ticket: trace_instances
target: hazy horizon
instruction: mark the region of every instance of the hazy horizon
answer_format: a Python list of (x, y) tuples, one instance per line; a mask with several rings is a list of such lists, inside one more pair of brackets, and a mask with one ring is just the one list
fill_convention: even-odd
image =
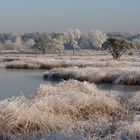
[(106, 32), (118, 31), (125, 32), (140, 32), (140, 27), (139, 29), (140, 21), (139, 15), (140, 11), (140, 7), (139, 9), (140, 1), (138, 0), (105, 0), (107, 1), (99, 0), (43, 0), (0, 0), (1, 4), (0, 5), (0, 32), (54, 32), (63, 31), (70, 28), (77, 28), (84, 32), (88, 32), (93, 29), (98, 29), (103, 30)]

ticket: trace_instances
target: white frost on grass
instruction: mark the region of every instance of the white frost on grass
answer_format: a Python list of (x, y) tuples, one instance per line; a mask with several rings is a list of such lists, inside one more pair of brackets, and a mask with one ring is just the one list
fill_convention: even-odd
[(129, 67), (125, 68), (119, 68), (121, 67), (115, 68), (109, 68), (111, 67), (105, 68), (90, 67), (82, 68), (74, 67), (72, 68), (65, 68), (55, 69), (48, 73), (44, 74), (44, 78), (50, 78), (60, 80), (62, 79), (66, 80), (73, 79), (81, 81), (86, 81), (97, 84), (100, 83), (111, 83), (116, 84), (133, 85), (140, 85), (140, 73), (139, 68), (136, 67), (134, 68)]
[(49, 84), (45, 85), (41, 85), (41, 86), (37, 94), (33, 97), (29, 99), (25, 97), (17, 97), (9, 99), (4, 100), (0, 102), (0, 130), (1, 134), (14, 135), (42, 134), (46, 133), (49, 134), (62, 132), (71, 134), (72, 133), (81, 134), (83, 133), (89, 135), (97, 135), (97, 137), (100, 137), (101, 133), (108, 133), (107, 126), (109, 129), (112, 122), (124, 117), (127, 113), (126, 108), (119, 102), (119, 98), (102, 91), (98, 90), (95, 85), (84, 82), (84, 83), (72, 80), (61, 83), (57, 85), (51, 85)]

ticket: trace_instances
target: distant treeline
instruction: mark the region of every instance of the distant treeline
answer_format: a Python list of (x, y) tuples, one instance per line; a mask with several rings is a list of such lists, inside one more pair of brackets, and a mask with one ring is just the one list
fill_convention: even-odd
[(42, 53), (53, 52), (55, 51), (60, 53), (65, 49), (73, 49), (71, 50), (80, 49), (100, 49), (102, 42), (104, 42), (105, 39), (111, 37), (122, 37), (130, 41), (133, 41), (138, 49), (140, 48), (140, 33), (131, 33), (115, 32), (103, 33), (103, 31), (96, 30), (89, 33), (82, 33), (80, 30), (76, 29), (72, 29), (65, 32), (61, 32), (43, 33), (36, 32), (32, 33), (1, 33), (0, 36), (0, 50), (28, 50), (42, 52)]

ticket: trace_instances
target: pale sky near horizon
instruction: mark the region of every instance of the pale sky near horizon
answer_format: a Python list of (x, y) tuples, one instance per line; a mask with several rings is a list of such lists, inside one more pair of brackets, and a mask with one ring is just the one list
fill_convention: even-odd
[(103, 30), (107, 32), (111, 31), (134, 32), (140, 32), (140, 0), (0, 0), (0, 32), (34, 32), (38, 31), (39, 32), (48, 32), (63, 31), (70, 28), (79, 28), (82, 32), (87, 32), (93, 29), (98, 29)]

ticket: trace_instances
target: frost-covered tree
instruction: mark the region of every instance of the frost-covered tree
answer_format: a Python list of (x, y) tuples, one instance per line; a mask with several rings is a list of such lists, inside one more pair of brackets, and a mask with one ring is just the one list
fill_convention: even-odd
[(93, 47), (90, 41), (89, 34), (87, 33), (83, 33), (80, 38), (78, 42), (79, 45), (81, 49), (93, 49)]
[(78, 44), (78, 40), (80, 39), (81, 35), (81, 33), (79, 29), (70, 29), (69, 31), (68, 29), (67, 35), (70, 41), (70, 43), (73, 49), (73, 56), (75, 53), (75, 49), (80, 48)]
[(16, 37), (16, 39), (14, 43), (16, 49), (19, 50), (22, 48), (22, 42), (20, 37)]
[(68, 34), (70, 38), (70, 39), (74, 40), (78, 40), (80, 38), (81, 34), (80, 30), (78, 29), (70, 29), (68, 30)]
[(4, 43), (4, 49), (8, 50), (12, 50), (15, 49), (15, 43), (8, 39), (8, 41), (7, 39)]
[(92, 31), (90, 34), (90, 40), (92, 45), (98, 50), (100, 50), (102, 46), (102, 44), (106, 41), (107, 37), (107, 36), (104, 32), (99, 30), (94, 30), (96, 31)]
[(3, 42), (5, 50), (6, 49), (10, 49), (11, 50), (15, 49), (16, 50), (20, 50), (22, 48), (22, 44), (21, 35), (17, 33), (8, 33), (10, 34), (5, 34), (5, 38)]
[(36, 50), (44, 54), (45, 54), (48, 48), (50, 47), (52, 40), (51, 36), (47, 35), (42, 35), (38, 36), (35, 40), (35, 44), (32, 46), (32, 49)]
[(134, 39), (133, 41), (137, 49), (140, 49), (140, 39)]
[(71, 43), (71, 44), (73, 48), (73, 56), (75, 54), (75, 50), (79, 48), (78, 43), (76, 40), (72, 40)]
[(61, 33), (57, 33), (55, 37), (55, 38), (52, 39), (52, 44), (50, 45), (52, 50), (54, 50), (58, 52), (60, 57), (61, 54), (64, 50), (64, 44), (68, 42), (67, 34), (64, 32)]
[(0, 53), (4, 48), (4, 46), (2, 42), (0, 42)]
[(12, 42), (14, 47), (14, 49), (19, 50), (22, 48), (22, 43), (21, 34), (17, 33), (11, 33), (10, 35), (9, 33), (9, 38)]
[(119, 58), (129, 50), (135, 49), (135, 47), (134, 43), (123, 38), (108, 38), (106, 42), (103, 43), (102, 48), (104, 50), (109, 50), (109, 51), (113, 57), (113, 59), (121, 59)]
[(67, 35), (66, 37), (65, 33), (52, 33), (48, 34), (43, 34), (38, 37), (35, 41), (35, 45), (31, 48), (34, 49), (39, 50), (37, 51), (44, 53), (52, 51), (50, 52), (54, 51), (52, 52), (57, 51), (59, 54), (60, 56), (61, 54), (64, 49), (64, 44), (65, 44), (67, 40)]
[(52, 42), (52, 49), (58, 52), (59, 53), (59, 57), (60, 56), (64, 49), (64, 44), (61, 38), (59, 39), (53, 39)]
[(23, 48), (26, 50), (30, 50), (33, 45), (35, 45), (35, 43), (34, 39), (28, 39), (28, 40), (23, 42)]

